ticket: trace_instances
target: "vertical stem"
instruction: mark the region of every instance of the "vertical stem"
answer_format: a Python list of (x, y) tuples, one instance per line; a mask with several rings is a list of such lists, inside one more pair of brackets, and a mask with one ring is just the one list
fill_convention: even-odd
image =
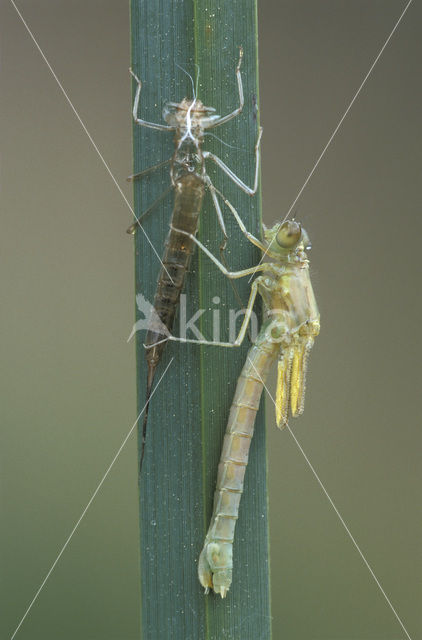
[[(265, 437), (263, 412), (258, 415), (234, 547), (234, 581), (226, 599), (203, 594), (197, 576), (197, 562), (209, 521), (222, 440), (237, 379), (244, 361), (248, 345), (239, 350), (169, 343), (157, 373), (157, 381), (172, 358), (172, 362), (151, 402), (143, 472), (140, 481), (142, 636), (143, 640), (223, 640), (270, 638), (270, 619)], [(244, 114), (211, 132), (231, 147), (210, 136), (205, 138), (204, 147), (216, 153), (248, 184), (253, 180), (254, 158), (253, 151), (258, 129), (257, 48), (256, 0), (220, 3), (215, 0), (131, 0), (132, 66), (143, 82), (140, 105), (143, 119), (163, 123), (161, 113), (165, 100), (178, 101), (192, 95), (191, 81), (175, 64), (181, 65), (194, 76), (196, 62), (200, 69), (199, 98), (222, 115), (231, 111), (238, 103), (235, 69), (241, 44), (245, 52), (242, 66), (245, 100)], [(230, 285), (205, 256), (196, 252), (185, 286), (187, 319), (200, 308), (206, 310), (197, 325), (207, 338), (213, 338), (212, 309), (220, 312), (221, 339), (228, 339), (229, 310), (239, 308)], [(134, 126), (134, 171), (139, 171), (170, 156), (173, 148), (172, 134)], [(250, 231), (260, 233), (260, 197), (249, 198), (219, 170), (208, 163), (208, 171), (214, 182), (236, 207)], [(137, 231), (135, 243), (136, 292), (153, 301), (160, 264), (141, 231)], [(242, 236), (228, 211), (224, 211), (230, 241), (225, 255), (230, 267), (236, 269), (255, 264), (259, 259), (258, 252)], [(169, 183), (168, 166), (134, 185), (135, 209), (138, 217)], [(162, 253), (173, 201), (171, 194), (145, 221), (144, 228), (158, 253)], [(201, 217), (200, 239), (217, 255), (222, 236), (210, 198), (207, 193)], [(142, 344), (145, 334), (141, 331), (137, 336), (137, 383), (139, 412), (144, 406), (146, 366)], [(238, 285), (241, 297), (246, 302), (250, 285), (245, 281)], [(173, 333), (180, 331), (177, 319)]]

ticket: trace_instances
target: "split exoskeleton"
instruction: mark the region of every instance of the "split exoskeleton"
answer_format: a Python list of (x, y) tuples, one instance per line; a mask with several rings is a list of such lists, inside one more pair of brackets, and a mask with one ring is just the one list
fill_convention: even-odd
[[(174, 188), (175, 194), (169, 235), (166, 240), (154, 301), (154, 308), (166, 336), (171, 331), (184, 282), (194, 248), (193, 240), (198, 230), (200, 213), (205, 190), (209, 189), (224, 239), (223, 248), (227, 237), (225, 225), (218, 197), (223, 195), (216, 189), (207, 173), (205, 164), (207, 160), (213, 161), (237, 186), (250, 196), (254, 195), (258, 189), (259, 166), (259, 148), (262, 132), (260, 128), (255, 148), (255, 173), (253, 187), (247, 186), (222, 160), (212, 153), (202, 149), (205, 131), (228, 122), (240, 114), (244, 106), (243, 88), (240, 70), (243, 53), (241, 48), (236, 74), (239, 97), (239, 106), (225, 116), (216, 115), (214, 108), (206, 106), (194, 95), (193, 99), (184, 98), (180, 103), (167, 103), (162, 114), (167, 124), (152, 123), (138, 117), (139, 103), (142, 84), (139, 78), (130, 70), (137, 84), (133, 108), (133, 116), (135, 124), (161, 131), (173, 131), (175, 148), (173, 155), (168, 159), (161, 162), (129, 177), (129, 180), (140, 178), (153, 171), (169, 164), (171, 184), (127, 231), (133, 235), (141, 224), (141, 220)], [(162, 356), (167, 338), (163, 339), (163, 331), (157, 331), (156, 324), (151, 323), (146, 336), (146, 344), (149, 348), (146, 356), (148, 368), (146, 402), (143, 424), (142, 447), (140, 458), (141, 469), (145, 446), (148, 411), (155, 373)]]

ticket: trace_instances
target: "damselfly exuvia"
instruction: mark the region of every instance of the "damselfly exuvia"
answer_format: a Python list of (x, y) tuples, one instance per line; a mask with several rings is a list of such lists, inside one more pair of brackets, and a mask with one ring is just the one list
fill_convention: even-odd
[[(253, 195), (257, 192), (259, 172), (259, 146), (262, 133), (260, 128), (255, 148), (255, 174), (253, 188), (248, 186), (219, 158), (210, 152), (202, 149), (205, 130), (221, 125), (236, 117), (242, 111), (244, 104), (243, 88), (240, 70), (243, 53), (242, 48), (236, 70), (236, 75), (239, 97), (239, 106), (227, 115), (223, 116), (216, 115), (214, 108), (205, 106), (194, 94), (193, 100), (185, 98), (179, 103), (169, 103), (164, 107), (163, 116), (167, 124), (152, 123), (138, 117), (140, 95), (142, 84), (138, 77), (130, 70), (137, 84), (133, 108), (133, 118), (138, 125), (162, 131), (175, 131), (175, 150), (172, 157), (128, 178), (139, 178), (165, 165), (170, 164), (171, 185), (127, 231), (134, 234), (141, 220), (168, 192), (172, 188), (176, 189), (170, 232), (167, 238), (154, 301), (154, 309), (165, 329), (171, 331), (185, 277), (194, 247), (193, 241), (198, 229), (200, 212), (205, 189), (209, 189), (221, 229), (226, 240), (227, 236), (218, 196), (220, 192), (213, 185), (206, 171), (205, 160), (212, 160), (240, 188), (249, 195)], [(149, 404), (155, 373), (167, 340), (163, 339), (163, 332), (159, 332), (155, 323), (148, 328), (145, 344), (151, 347), (147, 352), (147, 364), (148, 368), (146, 402), (143, 425), (143, 433), (140, 463), (141, 468), (145, 448), (146, 430)]]
[[(262, 272), (253, 282), (246, 312), (237, 338), (234, 343), (200, 341), (170, 337), (174, 340), (230, 347), (239, 346), (244, 339), (257, 293), (262, 296), (268, 316), (247, 356), (245, 364), (240, 375), (231, 408), (218, 470), (212, 517), (199, 560), (199, 578), (207, 593), (211, 588), (224, 598), (232, 582), (232, 551), (235, 528), (255, 419), (268, 373), (273, 362), (278, 358), (278, 375), (276, 395), (276, 413), (277, 425), (281, 428), (286, 425), (289, 413), (294, 417), (300, 415), (304, 409), (305, 381), (308, 355), (320, 330), (320, 318), (310, 278), (306, 249), (310, 248), (307, 234), (297, 221), (286, 220), (265, 231), (263, 243), (242, 228), (249, 240), (263, 251), (272, 260), (237, 272), (229, 272), (205, 246), (191, 235), (191, 240), (201, 248), (228, 278), (237, 278)], [(236, 211), (227, 203), (236, 217)]]

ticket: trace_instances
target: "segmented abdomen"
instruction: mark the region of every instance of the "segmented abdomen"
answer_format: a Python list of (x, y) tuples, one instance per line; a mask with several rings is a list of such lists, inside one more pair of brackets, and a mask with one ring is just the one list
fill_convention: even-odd
[(250, 349), (238, 381), (225, 434), (222, 452), (218, 469), (217, 482), (214, 498), (213, 514), (199, 563), (199, 578), (205, 589), (212, 587), (215, 592), (224, 596), (231, 583), (232, 563), (232, 546), (241, 497), (251, 441), (253, 435), (255, 420), (265, 382), (271, 366), (279, 351), (280, 347), (278, 343), (265, 342), (258, 337), (256, 343)]
[[(154, 308), (157, 315), (166, 328), (171, 332), (185, 277), (194, 248), (194, 241), (171, 228), (165, 243), (165, 249), (162, 260), (163, 265), (160, 271), (154, 302)], [(175, 186), (175, 198), (171, 225), (193, 235), (197, 234), (199, 217), (204, 193), (204, 182), (196, 173), (184, 175), (177, 180)], [(162, 343), (146, 351), (147, 361), (154, 366), (158, 364), (166, 343)], [(148, 331), (146, 337), (146, 345), (151, 345), (163, 340), (165, 336), (151, 327)]]

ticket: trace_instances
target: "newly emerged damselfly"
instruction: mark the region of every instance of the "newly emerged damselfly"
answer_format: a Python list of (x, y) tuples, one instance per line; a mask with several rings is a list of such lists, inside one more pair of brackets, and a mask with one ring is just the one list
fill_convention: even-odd
[[(307, 234), (298, 222), (289, 220), (278, 223), (272, 228), (264, 230), (264, 243), (246, 231), (241, 219), (237, 217), (244, 233), (252, 243), (261, 249), (272, 261), (232, 273), (194, 236), (190, 236), (227, 277), (235, 279), (262, 272), (252, 283), (250, 297), (239, 333), (234, 343), (217, 342), (171, 337), (172, 340), (228, 347), (238, 347), (244, 339), (257, 293), (262, 296), (268, 317), (264, 322), (253, 345), (250, 349), (238, 381), (229, 417), (218, 470), (212, 517), (199, 560), (199, 578), (207, 593), (211, 588), (224, 598), (232, 582), (232, 553), (235, 528), (256, 415), (268, 373), (274, 361), (278, 359), (278, 375), (276, 395), (276, 425), (282, 429), (287, 423), (289, 413), (294, 417), (300, 415), (304, 410), (305, 382), (308, 355), (320, 330), (320, 318), (309, 274), (309, 263), (306, 252), (309, 242)], [(236, 216), (236, 211), (226, 202)]]

